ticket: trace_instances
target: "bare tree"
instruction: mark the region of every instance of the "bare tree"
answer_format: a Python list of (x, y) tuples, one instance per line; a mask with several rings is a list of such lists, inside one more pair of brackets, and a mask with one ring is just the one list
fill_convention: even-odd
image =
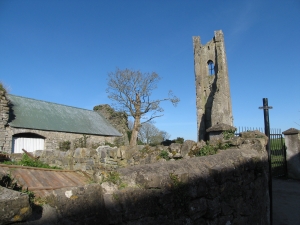
[(160, 132), (158, 128), (157, 128), (151, 123), (143, 123), (140, 128), (139, 132), (138, 133), (138, 137), (143, 143), (150, 144), (153, 137), (159, 135)]
[[(144, 123), (142, 123), (140, 129), (138, 133), (138, 140), (145, 144), (159, 144), (163, 141), (170, 138), (170, 134), (165, 131), (162, 131), (157, 128), (153, 123), (151, 120), (150, 122)], [(131, 122), (133, 126), (133, 122), (131, 120)], [(132, 125), (131, 128), (133, 127)]]
[(164, 141), (168, 139), (170, 139), (171, 135), (165, 131), (160, 131), (161, 135), (163, 139), (163, 141)]
[(157, 88), (157, 84), (160, 79), (159, 75), (155, 72), (149, 73), (143, 73), (139, 71), (133, 71), (128, 69), (122, 70), (117, 68), (115, 72), (109, 73), (107, 93), (109, 98), (115, 102), (119, 110), (126, 112), (128, 116), (132, 116), (134, 119), (134, 121), (130, 143), (131, 147), (132, 146), (136, 145), (138, 133), (140, 129), (142, 123), (149, 122), (155, 118), (163, 116), (163, 114), (159, 114), (164, 111), (160, 106), (161, 101), (170, 101), (175, 107), (180, 100), (174, 95), (170, 90), (168, 98), (159, 99), (153, 100), (150, 99), (152, 92)]

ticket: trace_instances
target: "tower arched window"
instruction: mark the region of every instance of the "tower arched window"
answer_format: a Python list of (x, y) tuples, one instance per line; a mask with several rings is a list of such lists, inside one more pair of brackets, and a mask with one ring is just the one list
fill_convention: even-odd
[(210, 60), (206, 63), (208, 63), (208, 74), (210, 75), (214, 75), (215, 73), (215, 68), (214, 64), (212, 60)]

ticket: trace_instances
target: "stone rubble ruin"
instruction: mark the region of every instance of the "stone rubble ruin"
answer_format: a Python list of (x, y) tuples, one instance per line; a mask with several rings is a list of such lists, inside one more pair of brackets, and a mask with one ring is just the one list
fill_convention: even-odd
[(193, 36), (194, 60), (195, 77), (196, 87), (196, 96), (197, 118), (197, 123), (198, 141), (203, 140), (207, 140), (208, 138), (206, 130), (211, 127), (217, 124), (222, 123), (233, 126), (233, 121), (231, 100), (226, 56), (223, 31), (214, 31), (215, 35), (211, 41), (204, 45), (202, 45), (199, 36)]

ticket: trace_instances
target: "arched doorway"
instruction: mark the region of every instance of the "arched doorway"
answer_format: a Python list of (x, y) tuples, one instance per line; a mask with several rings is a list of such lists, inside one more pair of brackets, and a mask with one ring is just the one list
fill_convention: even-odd
[(12, 153), (23, 153), (22, 149), (24, 149), (29, 152), (32, 152), (36, 150), (44, 150), (44, 147), (45, 137), (42, 136), (37, 134), (31, 133), (21, 133), (13, 135), (12, 142)]

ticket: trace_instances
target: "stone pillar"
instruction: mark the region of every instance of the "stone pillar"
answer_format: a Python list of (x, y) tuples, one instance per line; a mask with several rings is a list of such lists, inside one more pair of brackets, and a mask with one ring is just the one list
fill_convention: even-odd
[(287, 174), (288, 178), (296, 179), (300, 179), (300, 130), (298, 130), (294, 128), (291, 128), (287, 130), (283, 132), (282, 132), (285, 136), (286, 153), (287, 167)]

